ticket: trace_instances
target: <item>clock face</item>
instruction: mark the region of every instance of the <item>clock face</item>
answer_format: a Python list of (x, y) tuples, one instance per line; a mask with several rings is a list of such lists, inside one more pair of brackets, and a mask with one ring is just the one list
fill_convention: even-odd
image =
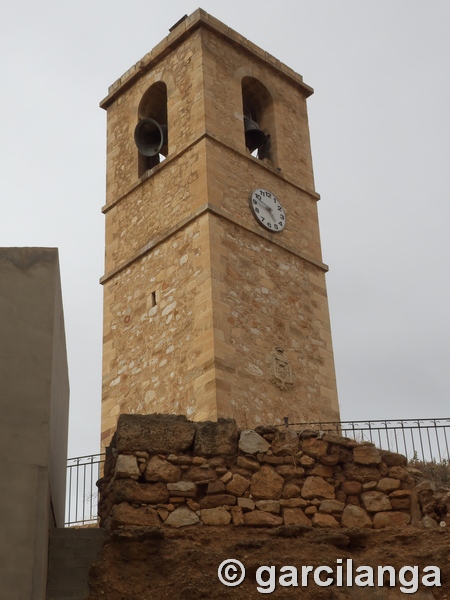
[(286, 224), (286, 215), (283, 207), (275, 195), (269, 191), (264, 189), (259, 188), (252, 191), (250, 195), (250, 205), (252, 212), (258, 223), (268, 230), (274, 233), (282, 231)]

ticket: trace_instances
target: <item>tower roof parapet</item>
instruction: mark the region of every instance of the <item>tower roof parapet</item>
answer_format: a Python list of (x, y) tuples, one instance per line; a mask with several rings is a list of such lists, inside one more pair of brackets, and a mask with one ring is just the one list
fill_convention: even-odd
[(263, 61), (271, 67), (279, 72), (285, 77), (299, 86), (307, 98), (314, 93), (314, 89), (305, 83), (302, 76), (267, 52), (237, 32), (203, 10), (199, 8), (186, 18), (180, 21), (178, 25), (158, 44), (140, 60), (129, 69), (109, 87), (108, 94), (100, 103), (101, 108), (106, 109), (132, 84), (181, 43), (198, 28), (204, 27), (227, 39), (232, 45), (238, 45), (252, 55)]

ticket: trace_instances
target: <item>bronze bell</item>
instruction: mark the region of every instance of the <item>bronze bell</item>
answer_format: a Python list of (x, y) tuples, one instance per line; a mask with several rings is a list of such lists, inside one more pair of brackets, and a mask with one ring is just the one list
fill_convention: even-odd
[(244, 117), (244, 126), (246, 146), (251, 152), (259, 148), (266, 143), (267, 139), (267, 135), (260, 129), (257, 123), (248, 117)]
[(156, 121), (150, 118), (139, 120), (134, 132), (134, 137), (136, 145), (140, 153), (149, 157), (157, 155), (166, 144), (167, 146), (167, 125), (161, 125)]

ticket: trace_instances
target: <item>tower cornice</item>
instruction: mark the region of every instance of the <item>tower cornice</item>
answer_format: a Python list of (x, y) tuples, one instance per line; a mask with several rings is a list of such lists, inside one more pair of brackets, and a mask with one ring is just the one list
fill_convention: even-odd
[(203, 27), (213, 32), (233, 45), (237, 45), (250, 55), (260, 60), (296, 85), (307, 98), (314, 93), (314, 89), (305, 83), (302, 76), (267, 52), (200, 8), (180, 22), (165, 38), (140, 60), (129, 69), (109, 87), (108, 94), (100, 103), (101, 108), (106, 109), (124, 92), (133, 85), (145, 74), (186, 39), (196, 30)]
[(235, 225), (269, 241), (287, 252), (296, 256), (325, 272), (329, 270), (328, 265), (304, 253), (293, 248), (289, 245), (279, 240), (273, 234), (247, 227), (237, 220), (232, 218), (218, 207), (209, 203), (206, 203), (198, 208), (189, 216), (152, 239), (140, 248), (131, 256), (126, 260), (115, 268), (101, 277), (100, 282), (103, 285), (119, 273), (144, 256), (178, 232), (186, 227), (193, 221), (208, 213), (215, 215), (230, 222)]
[(251, 162), (258, 168), (268, 171), (307, 195), (314, 201), (320, 201), (320, 194), (310, 188), (304, 187), (295, 182), (289, 177), (264, 162), (259, 160), (248, 154), (244, 154), (235, 148), (225, 143), (208, 133), (204, 133), (180, 151), (172, 155), (170, 155), (162, 162), (152, 169), (148, 171), (135, 182), (129, 186), (129, 188), (119, 195), (113, 200), (104, 205), (101, 210), (104, 215), (108, 212), (148, 179), (152, 177), (156, 172), (168, 167), (170, 163), (178, 159), (193, 147), (204, 139), (207, 139), (216, 143), (239, 155), (240, 158), (244, 158)]

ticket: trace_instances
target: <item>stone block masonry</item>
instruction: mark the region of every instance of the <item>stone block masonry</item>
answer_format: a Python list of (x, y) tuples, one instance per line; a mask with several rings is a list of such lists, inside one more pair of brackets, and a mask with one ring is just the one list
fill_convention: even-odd
[(262, 426), (252, 430), (239, 430), (234, 419), (220, 419), (216, 422), (190, 422), (185, 416), (155, 414), (151, 415), (120, 415), (116, 433), (108, 450), (104, 476), (98, 483), (100, 494), (99, 514), (102, 526), (111, 532), (132, 527), (178, 527), (193, 526), (266, 527), (295, 526), (323, 528), (404, 528), (410, 526), (421, 529), (437, 528), (450, 510), (450, 494), (436, 494), (434, 483), (427, 481), (417, 482), (421, 472), (408, 467), (406, 458), (402, 455), (377, 449), (372, 443), (359, 443), (350, 439), (306, 429), (300, 432), (289, 429)]

